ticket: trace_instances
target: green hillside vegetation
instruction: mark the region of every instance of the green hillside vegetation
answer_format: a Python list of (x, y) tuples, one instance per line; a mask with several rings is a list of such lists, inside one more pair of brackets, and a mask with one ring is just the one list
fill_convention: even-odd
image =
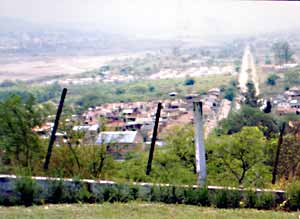
[[(177, 92), (180, 97), (193, 92), (199, 93), (205, 93), (209, 88), (226, 86), (233, 78), (231, 75), (224, 75), (216, 77), (214, 75), (198, 78), (193, 78), (193, 84), (189, 85), (185, 83), (187, 79), (172, 79), (150, 80), (143, 80), (131, 82), (117, 83), (97, 83), (86, 85), (68, 85), (68, 94), (66, 100), (67, 105), (79, 110), (84, 110), (91, 106), (96, 106), (107, 102), (136, 101), (144, 101), (169, 98), (168, 93), (173, 92)], [(48, 101), (58, 102), (62, 88), (59, 84), (47, 85), (30, 85), (20, 82), (11, 84), (8, 87), (6, 81), (0, 88), (0, 100), (3, 100), (7, 98), (12, 94), (20, 96), (25, 99), (32, 95), (34, 96), (37, 102), (42, 103)]]

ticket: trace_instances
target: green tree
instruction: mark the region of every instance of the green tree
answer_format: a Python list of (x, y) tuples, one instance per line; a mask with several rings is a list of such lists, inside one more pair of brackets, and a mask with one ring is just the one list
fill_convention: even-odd
[(267, 79), (266, 82), (267, 85), (275, 86), (277, 82), (278, 77), (279, 78), (276, 74), (272, 73), (274, 74), (270, 74)]
[(144, 153), (140, 154), (136, 157), (125, 161), (122, 166), (120, 173), (120, 177), (128, 180), (139, 181), (149, 181), (163, 183), (186, 184), (192, 184), (196, 183), (196, 179), (195, 154), (195, 149), (193, 139), (193, 127), (190, 125), (186, 126), (176, 126), (169, 130), (165, 133), (166, 145), (162, 148), (156, 148), (153, 161), (152, 170), (150, 176), (146, 176), (145, 171), (146, 166), (148, 157), (148, 153)]
[(247, 92), (245, 94), (245, 99), (246, 97), (245, 104), (246, 104), (252, 107), (258, 107), (258, 99), (256, 95), (256, 92), (254, 84), (255, 83), (249, 82), (246, 84), (247, 88)]
[(236, 94), (236, 88), (232, 86), (230, 86), (226, 88), (224, 94), (224, 98), (231, 101), (235, 98)]
[(155, 87), (154, 85), (148, 85), (148, 91), (150, 92), (154, 92), (156, 88)]
[(269, 138), (277, 134), (279, 130), (278, 127), (278, 123), (279, 123), (276, 117), (271, 114), (266, 114), (259, 110), (259, 109), (247, 106), (242, 106), (241, 110), (237, 111), (233, 111), (228, 117), (228, 118), (222, 121), (221, 121), (219, 130), (218, 128), (216, 133), (223, 134), (231, 134), (236, 133), (241, 131), (244, 126), (256, 126), (260, 128), (263, 132), (266, 137)]
[(258, 127), (243, 127), (239, 133), (234, 134), (230, 136), (226, 135), (216, 137), (210, 140), (207, 147), (209, 152), (208, 158), (209, 162), (209, 169), (221, 177), (227, 177), (230, 179), (234, 179), (236, 183), (240, 184), (257, 184), (264, 176), (267, 171), (263, 162), (266, 160), (266, 156), (264, 152), (265, 148), (266, 140), (262, 133)]
[(26, 100), (22, 100), (22, 98), (18, 96), (12, 96), (4, 101), (0, 102), (0, 148), (5, 151), (4, 155), (9, 162), (12, 163), (16, 162), (16, 164), (28, 167), (31, 167), (34, 156), (39, 153), (41, 148), (39, 139), (37, 135), (33, 132), (33, 128), (40, 124), (42, 120), (41, 116), (42, 116), (38, 108), (35, 104), (34, 98), (32, 96)]
[(189, 86), (191, 86), (195, 84), (195, 80), (191, 78), (187, 78), (184, 82), (184, 85)]

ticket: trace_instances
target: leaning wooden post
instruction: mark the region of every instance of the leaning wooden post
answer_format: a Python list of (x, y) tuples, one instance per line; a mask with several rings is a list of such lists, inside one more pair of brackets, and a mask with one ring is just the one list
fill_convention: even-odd
[(150, 148), (148, 161), (146, 171), (146, 175), (150, 175), (152, 163), (154, 151), (157, 135), (158, 128), (160, 115), (161, 110), (162, 106), (161, 102), (159, 102), (158, 105), (156, 115), (155, 123), (152, 136), (151, 144)]
[(194, 119), (195, 133), (195, 154), (196, 162), (197, 180), (197, 184), (201, 186), (204, 186), (206, 182), (206, 162), (205, 153), (204, 138), (203, 119), (202, 102), (193, 102)]
[(278, 168), (279, 158), (280, 154), (281, 146), (283, 142), (283, 137), (286, 125), (286, 124), (284, 121), (280, 129), (280, 135), (279, 135), (277, 147), (275, 159), (273, 167), (272, 176), (272, 184), (275, 184), (276, 183), (276, 179)]
[(59, 123), (60, 116), (62, 111), (65, 98), (67, 93), (67, 89), (65, 87), (62, 92), (60, 101), (57, 112), (55, 120), (50, 139), (48, 147), (48, 149), (44, 165), (44, 170), (48, 170), (48, 168), (52, 152), (53, 145), (56, 137), (56, 133)]

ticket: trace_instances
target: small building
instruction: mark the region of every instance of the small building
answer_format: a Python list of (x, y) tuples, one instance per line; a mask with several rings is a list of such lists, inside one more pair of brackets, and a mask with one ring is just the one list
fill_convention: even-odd
[(296, 97), (300, 97), (300, 89), (297, 87), (293, 87), (291, 88), (287, 91), (285, 91), (284, 95), (288, 98), (290, 99)]
[(300, 106), (300, 101), (297, 100), (297, 99), (294, 99), (290, 100), (290, 107), (293, 108), (298, 108), (299, 110)]
[(208, 90), (207, 94), (208, 92), (208, 95), (213, 95), (219, 97), (221, 93), (220, 88), (213, 88), (209, 90)]
[(174, 97), (178, 95), (178, 93), (176, 92), (171, 92), (168, 94), (170, 97)]
[(142, 135), (137, 131), (103, 131), (105, 132), (100, 132), (96, 141), (96, 144), (101, 145), (106, 145), (106, 149), (108, 153), (109, 153), (116, 159), (121, 160), (125, 159), (126, 154), (130, 152), (135, 152), (144, 150), (144, 143)]

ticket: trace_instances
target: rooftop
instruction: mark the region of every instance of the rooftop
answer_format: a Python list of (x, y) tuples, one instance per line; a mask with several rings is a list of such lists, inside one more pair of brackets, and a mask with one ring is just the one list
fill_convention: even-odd
[(117, 143), (124, 143), (122, 144), (130, 143), (134, 143), (136, 137), (138, 132), (136, 131), (105, 131), (100, 133), (96, 141), (96, 144), (100, 144)]

